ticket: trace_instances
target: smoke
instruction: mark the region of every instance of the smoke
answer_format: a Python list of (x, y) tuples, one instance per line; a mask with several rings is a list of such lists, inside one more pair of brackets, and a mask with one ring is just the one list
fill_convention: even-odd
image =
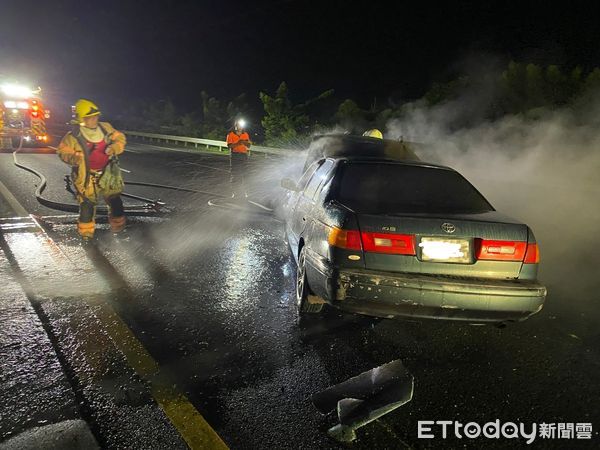
[[(429, 108), (419, 102), (407, 106), (405, 117), (388, 122), (386, 137), (424, 143), (416, 149), (422, 160), (440, 163), (458, 170), (478, 188), (496, 209), (528, 224), (533, 230), (541, 249), (540, 279), (549, 286), (549, 302), (556, 300), (564, 307), (571, 308), (574, 301), (593, 310), (593, 298), (599, 299), (600, 283), (597, 275), (600, 264), (600, 235), (599, 231), (600, 215), (600, 96), (596, 93), (589, 93), (572, 107), (558, 110), (537, 110), (535, 119), (519, 116), (508, 116), (492, 121), (470, 120), (469, 116), (480, 109), (472, 104), (473, 96), (466, 96), (440, 106)], [(472, 123), (476, 125), (457, 128), (457, 118)]]
[[(279, 209), (273, 214), (241, 198), (231, 199), (232, 190), (229, 177), (229, 158), (218, 156), (196, 165), (191, 164), (183, 166), (188, 172), (185, 180), (169, 181), (169, 183), (185, 188), (203, 191), (199, 193), (163, 192), (168, 196), (164, 199), (168, 205), (172, 204), (176, 205), (176, 209), (167, 220), (154, 223), (144, 229), (143, 240), (152, 244), (148, 249), (140, 248), (135, 251), (148, 253), (149, 257), (154, 258), (170, 270), (187, 264), (196, 258), (238, 245), (240, 237), (246, 236), (261, 223), (266, 225), (274, 233), (283, 236), (283, 225), (277, 216), (282, 217)], [(296, 181), (301, 174), (306, 155), (304, 151), (286, 157), (270, 156), (260, 153), (254, 153), (250, 158), (246, 173), (246, 186), (249, 200), (268, 207), (280, 207), (286, 191), (281, 187), (281, 179), (288, 177)], [(141, 266), (138, 271), (142, 273), (147, 269)], [(221, 206), (209, 206), (209, 201)]]

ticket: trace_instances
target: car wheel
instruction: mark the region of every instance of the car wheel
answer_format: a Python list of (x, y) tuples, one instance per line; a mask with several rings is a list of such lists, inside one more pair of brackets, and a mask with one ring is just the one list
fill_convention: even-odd
[(305, 249), (302, 247), (298, 260), (296, 287), (296, 299), (299, 313), (318, 313), (322, 310), (323, 304), (321, 303), (309, 303), (308, 298), (310, 291), (307, 279), (305, 261)]

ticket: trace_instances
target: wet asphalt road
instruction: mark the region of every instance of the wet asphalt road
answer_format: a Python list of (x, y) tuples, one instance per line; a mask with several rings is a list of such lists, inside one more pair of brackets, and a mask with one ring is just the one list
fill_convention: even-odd
[[(371, 368), (399, 358), (416, 378), (413, 401), (359, 431), (353, 448), (424, 448), (525, 446), (524, 441), (488, 440), (418, 440), (417, 425), (418, 420), (507, 421), (526, 423), (593, 422), (594, 441), (537, 440), (535, 446), (557, 448), (597, 447), (600, 422), (600, 333), (598, 329), (600, 281), (582, 275), (582, 271), (595, 270), (586, 265), (566, 267), (552, 251), (543, 261), (549, 293), (546, 308), (531, 320), (502, 329), (440, 322), (411, 322), (374, 319), (331, 311), (298, 324), (294, 303), (295, 262), (282, 238), (282, 225), (268, 216), (218, 210), (206, 204), (210, 196), (138, 187), (126, 191), (153, 198), (159, 197), (178, 212), (162, 219), (131, 218), (127, 240), (116, 241), (101, 224), (96, 245), (100, 256), (114, 268), (111, 283), (127, 289), (127, 294), (111, 296), (111, 304), (156, 361), (231, 448), (342, 448), (325, 434), (335, 422), (333, 415), (321, 417), (310, 401), (310, 395)], [(133, 172), (125, 179), (189, 187), (219, 194), (228, 194), (226, 156), (168, 151), (133, 143), (121, 166)], [(37, 179), (13, 167), (9, 154), (0, 154), (0, 178), (28, 211), (43, 215), (61, 215), (38, 205), (32, 194)], [(46, 197), (72, 202), (61, 181), (67, 170), (54, 154), (23, 154), (21, 160), (43, 171), (49, 181)], [(85, 260), (92, 270), (103, 270), (80, 248), (72, 219), (49, 219), (51, 236), (69, 257)], [(256, 182), (254, 197), (263, 198), (277, 189), (272, 180), (284, 173), (288, 164), (255, 156), (252, 168)], [(67, 356), (78, 351), (76, 343), (67, 337), (59, 308), (47, 315), (54, 330), (63, 334), (60, 351)], [(552, 237), (553, 230), (531, 222), (543, 247)], [(576, 271), (583, 280), (575, 286), (565, 283), (564, 272)], [(115, 445), (121, 437), (99, 436), (104, 445)], [(52, 295), (68, 297), (58, 280)], [(85, 328), (85, 314), (72, 315)], [(108, 420), (108, 415), (91, 415), (94, 420)], [(91, 428), (98, 434), (105, 430), (101, 424)]]

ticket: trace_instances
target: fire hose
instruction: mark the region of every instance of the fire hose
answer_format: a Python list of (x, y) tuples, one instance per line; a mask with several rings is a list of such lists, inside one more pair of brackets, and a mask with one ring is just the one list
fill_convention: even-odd
[[(17, 149), (13, 152), (13, 163), (19, 168), (31, 173), (40, 179), (40, 183), (35, 192), (35, 196), (38, 202), (44, 206), (53, 209), (66, 212), (79, 212), (79, 204), (73, 203), (57, 202), (44, 197), (43, 193), (47, 185), (47, 181), (44, 175), (39, 171), (18, 161), (17, 154), (23, 149), (23, 134), (21, 134), (19, 145)], [(158, 216), (172, 211), (166, 207), (165, 203), (159, 200), (155, 200), (136, 195), (123, 192), (121, 196), (147, 202), (140, 207), (125, 206), (125, 210), (129, 216)], [(215, 197), (226, 198), (225, 195), (193, 189), (181, 187), (153, 183), (125, 181), (125, 185), (150, 187), (192, 193), (209, 195)], [(66, 189), (74, 195), (76, 195), (72, 188), (70, 177), (65, 175)], [(97, 213), (107, 215), (108, 213), (108, 208), (102, 204), (97, 207)]]

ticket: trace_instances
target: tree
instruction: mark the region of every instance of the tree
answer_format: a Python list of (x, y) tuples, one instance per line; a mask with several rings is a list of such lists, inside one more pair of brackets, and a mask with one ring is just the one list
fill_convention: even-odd
[(206, 91), (201, 91), (202, 103), (202, 131), (203, 137), (214, 139), (222, 139), (228, 129), (226, 113), (226, 109), (221, 101), (214, 97), (210, 97)]
[(547, 104), (544, 93), (544, 83), (543, 72), (540, 66), (533, 64), (527, 64), (525, 68), (525, 82), (524, 91), (525, 93), (524, 106), (527, 110), (538, 107), (544, 106)]
[(549, 65), (544, 68), (534, 64), (524, 64), (511, 61), (507, 69), (502, 74), (500, 81), (501, 89), (500, 102), (503, 106), (505, 113), (524, 113), (539, 108), (555, 108), (569, 104), (577, 97), (581, 95), (587, 84), (587, 79), (583, 76), (583, 71), (579, 65), (566, 74), (558, 65)]
[(250, 110), (247, 99), (247, 96), (244, 92), (228, 102), (226, 108), (227, 119), (229, 122), (229, 126), (231, 126), (236, 118), (247, 115), (249, 110)]
[(565, 89), (566, 81), (566, 77), (562, 73), (559, 67), (555, 65), (549, 65), (546, 70), (547, 91), (547, 95), (552, 105), (556, 105), (564, 103), (566, 95)]
[(233, 125), (235, 118), (247, 112), (249, 108), (246, 100), (247, 96), (244, 92), (228, 102), (221, 101), (215, 97), (211, 97), (206, 91), (201, 91), (202, 103), (202, 136), (207, 138), (222, 140), (228, 131)]
[(364, 129), (366, 121), (366, 112), (359, 107), (356, 102), (350, 99), (346, 99), (339, 105), (335, 114), (335, 121), (348, 131), (353, 131), (357, 129)]
[(423, 98), (428, 106), (432, 106), (452, 100), (458, 97), (461, 91), (465, 89), (469, 84), (469, 78), (465, 76), (463, 76), (445, 83), (434, 82), (432, 86)]
[(154, 104), (150, 105), (149, 109), (142, 115), (146, 116), (148, 122), (155, 128), (170, 128), (176, 123), (176, 111), (173, 102), (169, 99), (165, 100), (162, 100)]
[(294, 105), (289, 97), (289, 91), (286, 83), (282, 81), (273, 96), (263, 92), (258, 93), (263, 106), (265, 114), (261, 122), (265, 132), (266, 142), (270, 145), (286, 145), (306, 140), (310, 132), (310, 126), (311, 122), (308, 114), (308, 110), (333, 94), (333, 90), (326, 91), (316, 97), (312, 98), (301, 104)]
[(177, 134), (180, 135), (192, 137), (202, 137), (202, 123), (200, 118), (198, 114), (194, 112), (188, 113), (180, 117), (178, 121), (179, 123), (177, 127)]
[(525, 104), (526, 94), (527, 88), (525, 68), (523, 64), (522, 65), (511, 60), (506, 70), (501, 74), (500, 81), (500, 102), (505, 113), (517, 113), (522, 112), (526, 109)]
[(589, 73), (585, 79), (584, 84), (586, 90), (599, 89), (600, 87), (600, 68), (595, 68)]

